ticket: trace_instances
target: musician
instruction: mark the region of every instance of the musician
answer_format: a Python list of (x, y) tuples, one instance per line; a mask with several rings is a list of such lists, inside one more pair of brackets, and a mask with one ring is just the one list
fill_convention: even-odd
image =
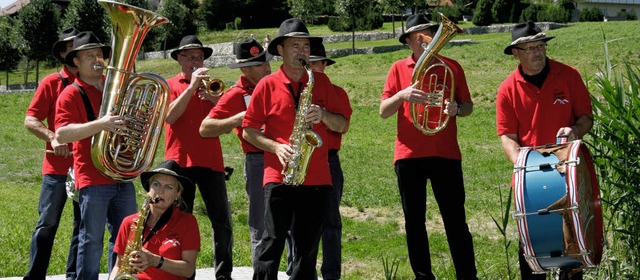
[[(193, 35), (183, 37), (178, 48), (171, 52), (171, 57), (180, 64), (181, 72), (174, 77), (167, 80), (170, 90), (170, 104), (166, 118), (165, 141), (165, 160), (175, 160), (182, 168), (182, 174), (193, 182), (197, 186), (206, 207), (207, 214), (212, 225), (213, 231), (214, 263), (217, 279), (230, 279), (233, 267), (232, 260), (232, 249), (233, 239), (230, 208), (228, 201), (222, 152), (220, 141), (218, 137), (203, 138), (199, 133), (200, 124), (218, 101), (221, 96), (212, 96), (200, 88), (204, 80), (209, 79), (208, 68), (204, 67), (204, 59), (209, 58), (213, 52), (212, 48), (204, 47), (199, 39)], [(195, 186), (189, 185), (183, 190), (182, 197), (185, 201), (187, 213), (192, 213), (195, 196)]]
[(254, 39), (250, 38), (235, 45), (236, 62), (228, 66), (232, 69), (239, 69), (242, 73), (237, 83), (224, 93), (217, 104), (202, 122), (200, 128), (200, 136), (205, 137), (216, 137), (234, 130), (240, 140), (242, 150), (245, 155), (245, 164), (244, 169), (246, 184), (246, 191), (249, 202), (249, 224), (251, 243), (252, 260), (255, 260), (255, 250), (264, 230), (263, 222), (264, 210), (264, 194), (262, 188), (263, 166), (263, 151), (252, 145), (242, 138), (242, 130), (241, 126), (247, 106), (257, 83), (265, 76), (271, 74), (270, 61), (272, 56)]
[[(329, 149), (329, 164), (333, 187), (330, 193), (329, 207), (327, 213), (327, 219), (322, 236), (322, 244), (323, 260), (321, 268), (322, 278), (327, 280), (330, 279), (340, 279), (341, 273), (341, 244), (342, 226), (339, 208), (343, 190), (344, 178), (338, 153), (341, 146), (342, 134), (347, 132), (352, 110), (348, 96), (345, 90), (341, 87), (334, 85), (336, 97), (339, 103), (344, 105), (341, 114), (347, 121), (345, 129), (340, 132), (328, 130), (328, 137), (325, 141)], [(311, 49), (309, 61), (310, 66), (313, 71), (323, 73), (326, 67), (335, 64), (335, 61), (327, 57), (324, 45), (321, 43)]]
[[(463, 69), (459, 63), (449, 58), (440, 55), (436, 56), (451, 68), (455, 82), (455, 100), (448, 100), (443, 112), (450, 116), (448, 124), (443, 130), (432, 136), (427, 136), (414, 127), (410, 113), (410, 103), (426, 103), (428, 96), (416, 83), (412, 84), (412, 74), (418, 59), (424, 51), (423, 44), (431, 42), (439, 26), (430, 22), (430, 15), (421, 13), (410, 16), (407, 20), (407, 29), (399, 38), (400, 42), (409, 46), (412, 51), (410, 56), (393, 64), (388, 74), (384, 89), (380, 106), (380, 114), (382, 118), (387, 118), (397, 113), (397, 133), (394, 157), (394, 162), (405, 221), (407, 244), (410, 262), (416, 279), (435, 279), (432, 271), (428, 237), (425, 224), (427, 179), (431, 181), (431, 186), (442, 217), (452, 258), (458, 279), (477, 279), (476, 274), (472, 237), (468, 228), (464, 206), (465, 194), (461, 162), (461, 155), (457, 139), (456, 117), (466, 117), (472, 113), (473, 106)], [(445, 100), (450, 96), (451, 80), (443, 81), (444, 77), (439, 73), (438, 84), (445, 87)]]
[[(500, 137), (505, 155), (514, 165), (517, 160), (520, 146), (536, 146), (555, 143), (558, 136), (568, 135), (568, 140), (580, 138), (590, 130), (593, 124), (593, 119), (590, 99), (590, 95), (578, 71), (574, 68), (551, 59), (546, 56), (546, 50), (547, 42), (555, 37), (546, 36), (534, 22), (530, 21), (515, 26), (512, 32), (512, 43), (504, 49), (504, 53), (512, 56), (520, 62), (514, 72), (505, 79), (497, 90), (496, 119), (497, 133)], [(546, 279), (545, 274), (532, 274), (530, 268), (524, 259), (521, 248), (519, 258), (522, 279)], [(582, 273), (564, 270), (560, 273), (561, 279), (582, 279)]]
[[(196, 258), (200, 248), (200, 238), (198, 225), (194, 215), (184, 212), (179, 207), (184, 203), (180, 195), (187, 186), (193, 184), (189, 179), (181, 175), (179, 165), (172, 159), (159, 164), (156, 168), (151, 171), (143, 172), (140, 177), (142, 185), (147, 192), (147, 198), (158, 198), (158, 202), (148, 203), (149, 211), (145, 217), (140, 217), (140, 212), (125, 218), (119, 230), (114, 252), (118, 254), (117, 260), (109, 279), (114, 279), (118, 274), (123, 273), (124, 258), (128, 257), (129, 264), (139, 272), (135, 276), (139, 279), (186, 279), (194, 274), (196, 267)], [(145, 219), (144, 228), (135, 230), (143, 230), (139, 240), (135, 240), (135, 235), (132, 231), (132, 224), (136, 223), (139, 218)], [(142, 244), (142, 248), (131, 252), (125, 256), (128, 244), (137, 244)]]
[[(35, 136), (45, 141), (45, 153), (42, 168), (43, 179), (38, 208), (40, 216), (31, 238), (29, 269), (23, 279), (45, 279), (50, 259), (55, 236), (60, 222), (60, 218), (67, 199), (65, 184), (68, 172), (73, 163), (73, 158), (68, 143), (59, 143), (55, 138), (55, 124), (56, 100), (64, 88), (75, 80), (78, 69), (65, 63), (64, 57), (73, 47), (73, 39), (79, 32), (73, 27), (60, 32), (58, 41), (54, 43), (51, 54), (64, 65), (60, 71), (47, 75), (39, 84), (26, 114), (24, 125)], [(78, 246), (78, 229), (80, 221), (80, 212), (78, 203), (71, 199), (73, 207), (73, 229), (66, 269), (66, 277), (74, 280), (76, 268), (76, 258)], [(47, 126), (43, 123), (47, 119)]]
[[(308, 61), (311, 46), (321, 43), (322, 38), (310, 36), (305, 24), (299, 19), (292, 18), (284, 21), (279, 28), (279, 35), (269, 44), (268, 53), (282, 57), (283, 64), (277, 72), (263, 78), (256, 86), (242, 124), (244, 139), (264, 151), (264, 175), (263, 179), (265, 198), (264, 234), (256, 249), (257, 258), (254, 262), (254, 279), (277, 279), (278, 268), (288, 230), (291, 228), (295, 254), (291, 279), (317, 279), (315, 267), (321, 233), (331, 187), (331, 181), (328, 163), (328, 145), (322, 145), (313, 151), (304, 182), (298, 186), (283, 184), (283, 167), (292, 157), (295, 152), (289, 142), (294, 126), (297, 110), (310, 107), (304, 116), (306, 122), (314, 124), (311, 129), (323, 138), (327, 138), (327, 129), (342, 131), (347, 127), (345, 117), (329, 111), (338, 112), (340, 104), (328, 98), (334, 89), (327, 76), (316, 72), (310, 101), (304, 98), (310, 92), (305, 92), (310, 78), (300, 60)], [(305, 125), (297, 129), (303, 131), (307, 129)]]
[(104, 79), (102, 68), (95, 69), (93, 65), (105, 65), (104, 60), (110, 57), (111, 48), (102, 44), (91, 31), (81, 32), (75, 37), (72, 50), (65, 55), (66, 64), (79, 68), (77, 78), (74, 83), (65, 88), (58, 99), (57, 104), (55, 124), (57, 141), (61, 143), (73, 143), (74, 172), (76, 187), (78, 191), (81, 216), (77, 262), (77, 279), (97, 279), (100, 268), (100, 260), (103, 250), (103, 238), (106, 221), (111, 235), (109, 239), (108, 254), (108, 270), (111, 271), (117, 256), (112, 252), (118, 228), (125, 217), (136, 212), (136, 202), (134, 186), (132, 182), (116, 181), (105, 176), (94, 166), (91, 156), (91, 148), (92, 136), (104, 130), (114, 132), (127, 126), (123, 117), (109, 113), (97, 119), (102, 103)]

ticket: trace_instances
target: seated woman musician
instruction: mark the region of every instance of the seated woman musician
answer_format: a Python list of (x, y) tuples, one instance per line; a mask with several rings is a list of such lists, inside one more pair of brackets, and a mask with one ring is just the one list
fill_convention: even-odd
[(142, 205), (141, 211), (124, 219), (119, 230), (114, 250), (118, 255), (115, 265), (108, 279), (131, 279), (132, 275), (139, 279), (186, 279), (195, 273), (197, 255), (200, 249), (200, 238), (198, 225), (196, 219), (193, 215), (180, 210), (179, 206), (182, 201), (181, 194), (185, 187), (192, 184), (189, 179), (180, 175), (180, 167), (175, 161), (169, 160), (159, 164), (155, 169), (142, 173), (140, 178), (148, 197)]

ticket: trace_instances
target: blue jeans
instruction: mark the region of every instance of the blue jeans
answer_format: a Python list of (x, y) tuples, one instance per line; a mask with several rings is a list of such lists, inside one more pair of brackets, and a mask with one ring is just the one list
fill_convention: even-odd
[(100, 261), (103, 251), (103, 244), (105, 223), (110, 234), (108, 242), (108, 273), (113, 268), (117, 255), (113, 253), (113, 247), (122, 221), (125, 217), (137, 212), (136, 200), (134, 186), (132, 182), (119, 182), (119, 183), (100, 185), (85, 187), (79, 190), (79, 196), (81, 215), (82, 219), (80, 225), (77, 273), (77, 279), (82, 280), (97, 280), (100, 270)]
[(329, 199), (327, 213), (327, 218), (322, 236), (322, 244), (323, 260), (321, 268), (322, 278), (326, 280), (336, 279), (340, 279), (341, 275), (341, 240), (342, 226), (339, 208), (343, 191), (343, 187), (344, 179), (338, 154), (336, 150), (329, 150), (329, 165), (332, 178), (332, 186)]
[[(43, 176), (43, 180), (40, 195), (38, 209), (40, 216), (32, 236), (30, 246), (30, 260), (29, 269), (23, 279), (45, 279), (51, 255), (56, 233), (59, 226), (60, 220), (67, 198), (65, 187), (67, 175), (62, 175), (48, 174)], [(80, 219), (79, 204), (71, 199), (73, 206), (73, 212), (74, 216), (73, 225), (73, 229), (69, 251), (66, 270), (66, 275), (67, 279), (75, 279), (76, 260), (78, 245), (78, 230)]]

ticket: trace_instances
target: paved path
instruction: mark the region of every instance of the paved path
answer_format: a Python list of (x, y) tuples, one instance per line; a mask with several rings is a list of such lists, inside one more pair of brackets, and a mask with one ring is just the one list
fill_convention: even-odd
[[(252, 279), (253, 269), (250, 267), (234, 267), (232, 274), (232, 278), (235, 280), (247, 280)], [(197, 269), (196, 276), (196, 280), (206, 280), (215, 279), (214, 274), (213, 268), (205, 268), (201, 269)], [(64, 275), (53, 275), (46, 278), (48, 280), (65, 280)], [(287, 280), (289, 277), (283, 272), (279, 272), (278, 279), (281, 280)], [(0, 278), (0, 280), (21, 280), (23, 277), (9, 277), (7, 278)], [(107, 274), (100, 274), (99, 280), (107, 280)]]

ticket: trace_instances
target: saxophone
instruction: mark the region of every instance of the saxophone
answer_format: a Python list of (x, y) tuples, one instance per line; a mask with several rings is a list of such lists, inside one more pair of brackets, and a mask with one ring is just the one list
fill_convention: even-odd
[(137, 218), (131, 226), (130, 235), (134, 236), (128, 240), (124, 253), (121, 259), (121, 263), (118, 272), (120, 273), (114, 278), (117, 280), (136, 280), (138, 279), (133, 275), (139, 272), (132, 266), (130, 262), (131, 253), (134, 251), (140, 251), (144, 242), (142, 240), (144, 228), (149, 210), (149, 205), (159, 202), (159, 198), (155, 198), (151, 199), (147, 197), (142, 203), (140, 213)]
[(322, 146), (323, 143), (321, 138), (318, 134), (311, 130), (311, 124), (307, 123), (305, 119), (311, 104), (312, 98), (312, 90), (314, 82), (314, 76), (312, 71), (304, 58), (299, 61), (305, 69), (309, 77), (307, 86), (300, 95), (300, 101), (296, 113), (293, 130), (289, 140), (289, 144), (294, 151), (292, 158), (284, 165), (282, 173), (284, 175), (283, 184), (296, 186), (300, 185), (304, 182), (311, 157), (315, 148)]

